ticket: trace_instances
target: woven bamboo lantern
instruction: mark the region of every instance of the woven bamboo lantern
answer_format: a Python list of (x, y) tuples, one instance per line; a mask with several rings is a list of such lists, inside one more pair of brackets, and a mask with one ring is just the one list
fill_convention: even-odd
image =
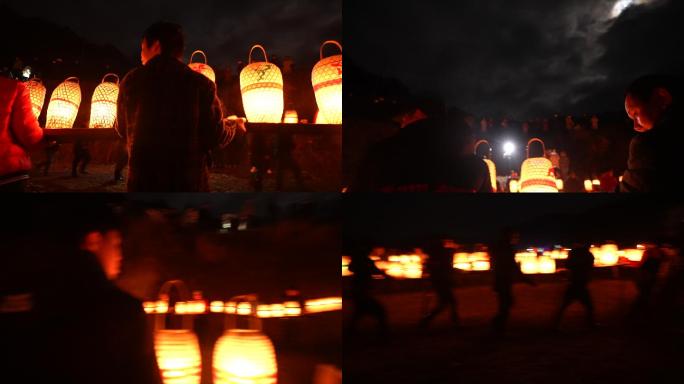
[[(155, 323), (155, 351), (159, 368), (164, 384), (199, 384), (201, 379), (201, 357), (198, 339), (196, 335), (192, 330), (192, 316), (183, 317), (183, 329), (165, 329), (165, 316), (157, 316)], [(169, 290), (173, 287), (177, 289), (182, 299), (186, 300), (190, 299), (188, 290), (182, 281), (176, 280), (165, 283), (161, 288), (160, 297), (168, 297)]]
[(535, 138), (528, 141), (527, 152), (527, 158), (522, 165), (520, 183), (520, 191), (524, 193), (558, 193), (553, 165), (550, 160), (543, 157), (530, 158), (530, 147), (532, 143), (539, 142), (542, 146), (544, 154), (545, 152), (545, 147), (542, 140)]
[[(320, 113), (324, 116), (324, 120), (329, 124), (342, 124), (342, 61), (342, 46), (336, 41), (325, 41), (321, 47), (320, 54), (321, 59), (314, 67), (312, 73), (312, 83)], [(338, 47), (340, 51), (339, 55), (323, 58), (323, 50), (326, 45), (334, 45)]]
[[(226, 331), (217, 341), (214, 348), (213, 358), (214, 384), (245, 384), (249, 383), (270, 384), (277, 384), (277, 366), (275, 350), (270, 339), (261, 332), (261, 322), (253, 310), (249, 317), (249, 329), (241, 329), (235, 328), (235, 320), (229, 323)], [(252, 296), (242, 297), (251, 301), (250, 308), (257, 309), (256, 298)], [(234, 318), (229, 316), (229, 321)], [(241, 298), (233, 298), (239, 300)]]
[(47, 113), (46, 129), (64, 129), (73, 128), (74, 123), (81, 103), (81, 91), (78, 78), (74, 77), (68, 78), (55, 89), (52, 94)]
[(283, 123), (290, 124), (297, 124), (299, 121), (298, 114), (296, 110), (286, 110), (284, 116)]
[(44, 103), (46, 96), (46, 89), (41, 80), (37, 78), (34, 78), (26, 82), (26, 86), (29, 92), (31, 101), (33, 114), (35, 115), (36, 119), (40, 116)]
[[(280, 70), (274, 63), (269, 63), (265, 49), (260, 45), (255, 45), (251, 50), (249, 56), (249, 65), (244, 68), (240, 75), (240, 81), (243, 104), (246, 116), (249, 122), (254, 123), (281, 123), (284, 107), (283, 78)], [(255, 49), (260, 49), (264, 55), (265, 61), (261, 62), (252, 62), (252, 55)]]
[[(117, 116), (117, 101), (119, 93), (119, 77), (115, 74), (110, 73), (104, 76), (101, 84), (97, 86), (93, 94), (89, 128), (114, 128)], [(114, 78), (114, 82), (108, 82), (105, 80), (109, 77)]]
[[(488, 168), (491, 182), (492, 190), (496, 193), (498, 190), (496, 178), (496, 166), (494, 162), (485, 156), (483, 160), (486, 164)], [(487, 140), (479, 140), (475, 145), (474, 151), (477, 156), (477, 151), (480, 145), (486, 144), (489, 148), (488, 154), (491, 153), (491, 146)]]
[[(216, 78), (214, 70), (207, 64), (208, 62), (206, 54), (202, 50), (198, 50), (193, 52), (190, 58), (190, 62), (188, 66), (193, 70), (205, 76), (213, 82), (216, 83)], [(193, 62), (194, 56), (197, 54), (201, 54), (204, 59), (204, 63), (198, 63)]]

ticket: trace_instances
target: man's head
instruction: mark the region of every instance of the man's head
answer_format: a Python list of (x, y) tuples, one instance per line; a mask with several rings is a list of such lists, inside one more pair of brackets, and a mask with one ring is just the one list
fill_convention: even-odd
[(176, 58), (180, 60), (182, 58), (185, 44), (185, 39), (181, 25), (167, 22), (158, 22), (149, 27), (144, 33), (141, 44), (141, 60), (143, 65), (145, 65), (156, 56), (163, 55)]
[(81, 242), (80, 248), (93, 254), (96, 256), (106, 276), (109, 280), (113, 280), (117, 278), (121, 271), (122, 257), (122, 236), (120, 231), (115, 229), (107, 229), (103, 230), (92, 230), (86, 233)]
[(625, 100), (625, 108), (628, 115), (634, 122), (634, 129), (638, 132), (645, 132), (651, 130), (662, 118), (665, 112), (673, 106), (675, 99), (675, 79), (669, 76), (653, 75), (649, 75), (638, 79), (631, 84), (626, 93)]

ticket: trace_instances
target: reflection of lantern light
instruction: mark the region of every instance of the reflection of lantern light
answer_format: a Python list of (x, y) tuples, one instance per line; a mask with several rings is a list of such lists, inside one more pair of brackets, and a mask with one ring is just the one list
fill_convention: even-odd
[[(104, 76), (101, 84), (97, 86), (93, 94), (89, 128), (113, 128), (115, 124), (117, 116), (117, 102), (119, 91), (119, 79), (117, 75), (113, 74), (108, 74)], [(104, 82), (108, 76), (116, 77), (116, 82)]]
[(214, 374), (214, 384), (244, 383), (275, 384), (277, 380), (277, 368), (275, 350), (269, 338), (257, 330), (250, 330), (234, 329), (226, 332), (216, 343), (213, 360)]
[(200, 384), (201, 375), (201, 359), (199, 345), (197, 337), (191, 330), (158, 330), (155, 334), (155, 350), (161, 375), (165, 384)]
[(342, 54), (332, 56), (327, 58), (323, 58), (323, 50), (326, 45), (330, 44), (335, 45), (342, 51), (342, 47), (337, 41), (326, 41), (321, 47), (321, 59), (314, 67), (312, 73), (312, 82), (317, 102), (320, 112), (328, 124), (342, 124)]
[(534, 142), (538, 142), (542, 145), (543, 153), (546, 153), (543, 141), (535, 138), (528, 142), (527, 153), (527, 158), (523, 163), (521, 168), (520, 187), (520, 192), (527, 193), (551, 193), (558, 192), (552, 162), (548, 159), (544, 157), (540, 157), (530, 158), (530, 145)]
[(34, 78), (27, 82), (26, 86), (29, 92), (32, 106), (32, 110), (36, 118), (37, 119), (41, 114), (45, 99), (46, 95), (46, 89), (41, 80)]
[[(267, 55), (265, 50), (261, 45), (256, 45), (250, 50), (249, 65), (244, 68), (240, 75), (240, 83), (244, 109), (249, 122), (256, 123), (280, 123), (283, 115), (284, 104), (283, 85), (283, 78), (280, 69), (274, 64), (268, 62)], [(265, 62), (258, 62), (252, 63), (252, 53), (257, 48), (262, 50), (265, 58)]]
[(289, 110), (285, 112), (283, 122), (287, 124), (297, 124), (299, 121), (298, 115), (297, 111), (293, 110)]
[(56, 88), (52, 93), (50, 102), (48, 106), (46, 128), (63, 129), (72, 128), (76, 118), (81, 101), (81, 91), (78, 78), (72, 77), (67, 79)]
[[(188, 66), (193, 70), (205, 76), (213, 82), (216, 83), (216, 78), (214, 70), (207, 64), (207, 57), (205, 53), (200, 50), (196, 50), (198, 51), (193, 52), (190, 58), (190, 63)], [(196, 54), (201, 54), (204, 58), (204, 63), (193, 63), (193, 59)]]

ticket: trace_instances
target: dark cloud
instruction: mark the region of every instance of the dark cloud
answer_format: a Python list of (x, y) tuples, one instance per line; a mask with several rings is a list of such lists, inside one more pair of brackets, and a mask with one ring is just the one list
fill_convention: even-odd
[(682, 42), (684, 26), (681, 22), (683, 1), (655, 0), (628, 8), (618, 19), (610, 18), (615, 0), (500, 1), (488, 0), (463, 0), (456, 2), (430, 1), (410, 2), (346, 0), (344, 4), (347, 57), (368, 70), (387, 76), (397, 77), (416, 90), (442, 93), (450, 103), (480, 114), (505, 114), (520, 116), (558, 111), (579, 112), (605, 111), (620, 108), (622, 91), (629, 81), (647, 72), (659, 70), (681, 73), (683, 66)]
[(128, 56), (139, 56), (139, 43), (143, 30), (152, 23), (161, 19), (178, 22), (184, 26), (187, 37), (187, 57), (195, 49), (205, 50), (214, 64), (223, 65), (246, 59), (251, 45), (258, 43), (265, 45), (270, 54), (293, 57), (298, 60), (315, 62), (318, 56), (318, 49), (323, 41), (330, 39), (341, 39), (342, 21), (342, 0), (327, 0), (323, 1), (307, 0), (230, 1), (212, 0), (181, 1), (177, 0), (119, 0), (115, 1), (83, 0), (43, 1), (5, 0), (4, 3), (23, 14), (42, 18), (70, 28), (83, 37), (100, 44), (112, 43)]

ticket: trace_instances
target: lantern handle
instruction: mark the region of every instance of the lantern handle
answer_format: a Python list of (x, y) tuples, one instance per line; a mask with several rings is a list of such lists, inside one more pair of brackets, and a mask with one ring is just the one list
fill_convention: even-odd
[(193, 52), (190, 58), (190, 64), (193, 64), (193, 60), (195, 55), (197, 54), (201, 54), (204, 58), (204, 64), (208, 64), (208, 60), (206, 54), (201, 50), (197, 50)]
[(42, 78), (41, 80), (38, 76), (34, 76), (30, 81), (29, 79), (29, 82), (32, 81), (42, 84), (43, 84)]
[(269, 63), (268, 62), (268, 57), (265, 48), (262, 46), (257, 44), (252, 47), (249, 54), (249, 64), (252, 64), (252, 55), (254, 50), (258, 48), (259, 49), (263, 52), (265, 60), (265, 62)]
[(545, 145), (543, 141), (541, 139), (537, 138), (533, 138), (528, 141), (528, 142), (526, 150), (527, 150), (527, 157), (529, 160), (530, 156), (530, 145), (535, 142), (539, 142), (542, 146), (542, 148), (544, 156), (541, 157), (545, 157), (546, 155)]
[(110, 77), (114, 77), (116, 78), (116, 82), (113, 82), (117, 85), (119, 85), (120, 81), (120, 79), (118, 75), (114, 73), (109, 73), (105, 75), (104, 76), (101, 82), (104, 83), (107, 78)]
[(237, 312), (238, 305), (242, 302), (246, 302), (250, 303), (251, 308), (251, 312), (249, 316), (249, 329), (262, 330), (262, 323), (260, 319), (257, 314), (258, 300), (258, 296), (255, 294), (250, 294), (246, 295), (242, 295), (231, 298), (228, 302), (235, 302), (236, 308), (236, 313), (232, 316), (228, 315), (226, 318), (226, 329), (232, 329), (236, 327), (238, 313)]
[[(64, 82), (67, 82), (72, 81), (78, 84), (80, 84), (80, 81), (78, 77), (70, 77), (64, 80)], [(74, 80), (76, 81), (73, 81)]]
[[(190, 300), (192, 296), (186, 284), (181, 280), (171, 280), (164, 283), (160, 289), (159, 294), (160, 299), (164, 296), (168, 298), (171, 289), (175, 287), (179, 295), (179, 299), (186, 302)], [(187, 316), (183, 317), (183, 329), (192, 329), (193, 325), (193, 318), (192, 314)], [(164, 321), (168, 312), (167, 313), (157, 317), (155, 320), (155, 330), (163, 329), (164, 325)]]
[(489, 151), (491, 152), (492, 148), (490, 144), (487, 140), (480, 140), (476, 142), (474, 148), (475, 155), (477, 155), (477, 151), (480, 145), (485, 144), (489, 147)]
[(325, 46), (330, 45), (336, 45), (339, 49), (341, 54), (342, 52), (342, 47), (340, 43), (334, 40), (328, 40), (323, 43), (320, 49), (320, 59), (323, 60), (324, 56), (324, 50)]

